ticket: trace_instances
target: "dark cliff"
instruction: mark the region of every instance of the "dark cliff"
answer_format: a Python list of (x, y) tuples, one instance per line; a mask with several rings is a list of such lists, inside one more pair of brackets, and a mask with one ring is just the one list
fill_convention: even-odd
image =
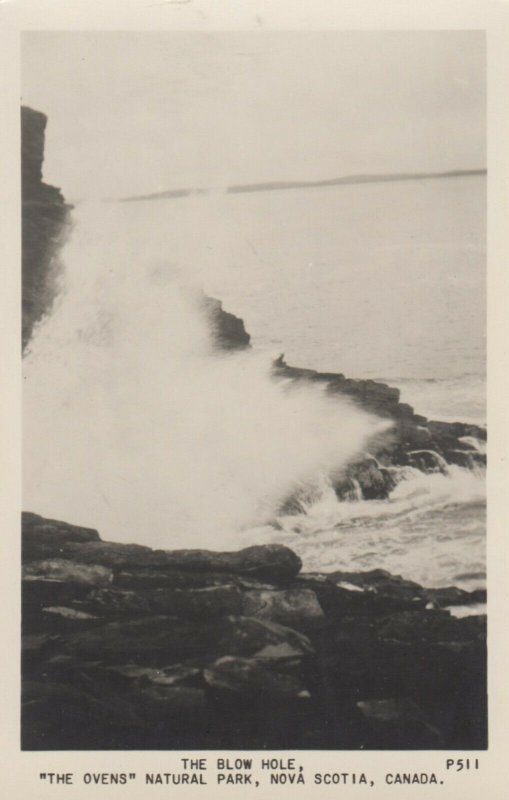
[(224, 310), (220, 301), (215, 298), (204, 295), (201, 301), (201, 308), (204, 312), (209, 323), (214, 344), (219, 349), (228, 351), (244, 349), (250, 347), (250, 335), (246, 332), (243, 320), (237, 317), (233, 314)]
[(31, 336), (34, 326), (50, 309), (57, 290), (56, 283), (59, 271), (58, 250), (64, 240), (69, 222), (70, 205), (66, 203), (60, 190), (42, 182), (42, 167), (44, 156), (45, 131), (47, 119), (44, 114), (26, 107), (21, 107), (22, 176), (22, 344), (24, 350)]

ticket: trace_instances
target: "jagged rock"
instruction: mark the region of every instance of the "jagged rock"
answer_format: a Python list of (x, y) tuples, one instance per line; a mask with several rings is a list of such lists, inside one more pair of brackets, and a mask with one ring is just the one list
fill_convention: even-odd
[(425, 473), (447, 473), (447, 463), (439, 454), (431, 450), (413, 450), (408, 453), (408, 464), (413, 467)]
[(309, 697), (309, 693), (300, 679), (295, 676), (271, 671), (257, 660), (230, 656), (224, 656), (207, 667), (204, 671), (204, 677), (208, 685), (217, 690), (250, 696), (257, 701), (270, 700), (275, 697)]
[(395, 485), (395, 481), (390, 471), (380, 466), (374, 458), (366, 458), (361, 461), (349, 466), (344, 477), (333, 480), (333, 487), (339, 499), (360, 499), (359, 495), (366, 500), (377, 499), (386, 499)]
[(351, 477), (346, 477), (334, 480), (333, 487), (336, 494), (339, 500), (349, 501), (353, 501), (362, 499), (362, 491), (359, 483)]
[(205, 313), (210, 323), (214, 345), (220, 349), (225, 350), (236, 350), (250, 348), (250, 335), (246, 332), (243, 320), (224, 310), (221, 302), (215, 298), (204, 295), (200, 297), (199, 305)]
[(319, 620), (324, 618), (324, 613), (313, 590), (301, 588), (303, 589), (290, 589), (279, 591), (269, 590), (245, 591), (242, 598), (242, 611), (243, 615), (276, 622), (296, 628), (305, 627), (311, 623), (315, 623)]

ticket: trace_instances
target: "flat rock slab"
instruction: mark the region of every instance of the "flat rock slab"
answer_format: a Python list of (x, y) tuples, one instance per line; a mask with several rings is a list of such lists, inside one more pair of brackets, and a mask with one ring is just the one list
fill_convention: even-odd
[(280, 625), (246, 617), (229, 617), (219, 620), (214, 624), (195, 623), (174, 617), (160, 615), (141, 619), (111, 622), (102, 626), (67, 638), (63, 645), (63, 651), (86, 660), (98, 659), (106, 663), (116, 663), (132, 661), (138, 664), (151, 666), (165, 665), (192, 658), (213, 658), (223, 654), (246, 655), (267, 652), (267, 648), (287, 645), (293, 654), (304, 656), (314, 651), (306, 636)]

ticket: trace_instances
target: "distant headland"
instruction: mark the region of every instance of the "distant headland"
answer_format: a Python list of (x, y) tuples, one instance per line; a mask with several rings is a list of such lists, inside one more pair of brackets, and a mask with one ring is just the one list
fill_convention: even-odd
[[(401, 173), (363, 174), (357, 174), (321, 180), (302, 181), (273, 181), (257, 183), (232, 185), (226, 188), (225, 193), (234, 194), (273, 191), (279, 191), (308, 188), (319, 188), (369, 183), (399, 182), (404, 181), (437, 179), (444, 178), (456, 178), (486, 175), (488, 171), (484, 168), (464, 170), (453, 170), (442, 172)], [(207, 194), (209, 190), (198, 188), (179, 188), (147, 194), (116, 198), (118, 202), (126, 202), (163, 199), (177, 199), (194, 195)]]

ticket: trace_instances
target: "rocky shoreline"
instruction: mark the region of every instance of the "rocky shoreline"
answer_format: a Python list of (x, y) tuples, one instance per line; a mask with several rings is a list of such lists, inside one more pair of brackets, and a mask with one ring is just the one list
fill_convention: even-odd
[(299, 556), (281, 545), (254, 546), (231, 554), (199, 550), (166, 551), (102, 541), (97, 532), (27, 513), (23, 515), (23, 691), (22, 716), (24, 750), (111, 749), (474, 749), (486, 748), (486, 617), (480, 616), (453, 617), (449, 608), (484, 601), (484, 592), (464, 592), (456, 588), (428, 589), (379, 569), (365, 573), (302, 574)]
[[(379, 569), (368, 572), (302, 573), (300, 557), (282, 545), (257, 546), (229, 554), (198, 550), (166, 551), (102, 541), (96, 531), (26, 513), (23, 517), (22, 745), (25, 750), (126, 749), (476, 749), (487, 747), (486, 620), (484, 615), (453, 616), (451, 608), (485, 603), (485, 592), (465, 592), (453, 586), (432, 590)], [(370, 449), (342, 474), (331, 477), (338, 498), (386, 499), (407, 467), (427, 472), (446, 471), (452, 465), (475, 469), (484, 465), (485, 428), (459, 423), (429, 421), (400, 400), (399, 390), (373, 381), (350, 380), (343, 375), (290, 367), (281, 356), (272, 366), (274, 381), (320, 383), (328, 394), (340, 396), (394, 423), (390, 433), (370, 443)], [(59, 190), (42, 183), (45, 115), (23, 108), (23, 347), (28, 343), (35, 325), (50, 309), (55, 295), (59, 248), (69, 226), (69, 208)], [(211, 327), (212, 339), (217, 349), (231, 351), (251, 346), (242, 320), (225, 311), (219, 301), (204, 297), (198, 302)], [(286, 510), (302, 511), (299, 495), (286, 499)]]

